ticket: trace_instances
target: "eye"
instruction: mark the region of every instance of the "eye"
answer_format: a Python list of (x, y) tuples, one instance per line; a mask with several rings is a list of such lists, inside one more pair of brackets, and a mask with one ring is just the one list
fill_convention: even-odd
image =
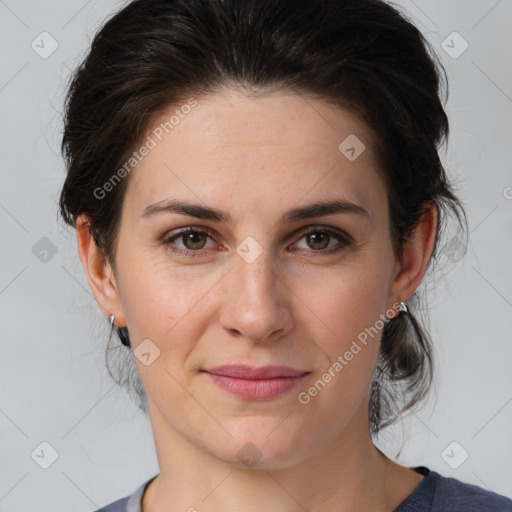
[[(194, 257), (201, 254), (201, 251), (213, 247), (205, 245), (208, 238), (213, 241), (212, 235), (207, 231), (190, 228), (186, 228), (176, 233), (175, 231), (164, 238), (163, 242), (172, 253)], [(177, 244), (175, 241), (180, 241), (183, 243), (184, 247), (177, 246), (177, 248), (172, 246)]]
[[(302, 234), (301, 240), (305, 240), (306, 247), (301, 247), (307, 249), (313, 249), (313, 251), (309, 251), (310, 254), (319, 255), (327, 255), (339, 252), (345, 247), (351, 246), (353, 242), (352, 238), (345, 232), (331, 228), (323, 227), (317, 227)], [(338, 244), (331, 245), (333, 238), (338, 240)], [(299, 246), (298, 242), (295, 246)]]

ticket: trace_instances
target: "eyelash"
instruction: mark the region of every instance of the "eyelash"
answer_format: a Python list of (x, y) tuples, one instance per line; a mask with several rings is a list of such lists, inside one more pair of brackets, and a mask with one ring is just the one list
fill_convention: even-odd
[[(350, 247), (354, 244), (353, 239), (347, 234), (332, 228), (319, 226), (301, 233), (300, 240), (308, 235), (320, 233), (325, 233), (340, 239), (340, 244), (330, 249), (308, 251), (306, 254), (313, 256), (327, 256), (335, 254), (339, 252), (344, 248)], [(205, 255), (204, 252), (206, 249), (191, 250), (172, 247), (171, 242), (190, 233), (205, 234), (214, 239), (213, 233), (208, 230), (189, 227), (164, 237), (163, 242), (171, 253), (181, 256), (194, 257)]]

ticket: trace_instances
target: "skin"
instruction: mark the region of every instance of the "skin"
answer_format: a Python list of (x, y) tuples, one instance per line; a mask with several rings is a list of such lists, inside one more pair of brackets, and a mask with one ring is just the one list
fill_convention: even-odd
[[(402, 300), (407, 300), (421, 283), (433, 248), (437, 218), (434, 206), (427, 212), (405, 248), (402, 262), (396, 260), (391, 244), (387, 198), (373, 150), (374, 132), (353, 114), (311, 97), (285, 92), (255, 98), (227, 89), (199, 99), (198, 104), (131, 172), (122, 211), (115, 272), (90, 238), (86, 217), (81, 216), (76, 223), (80, 258), (99, 306), (107, 317), (115, 313), (115, 325), (128, 326), (133, 350), (145, 339), (150, 339), (161, 353), (148, 367), (134, 358), (146, 392), (160, 471), (143, 496), (143, 511), (303, 511), (391, 511), (414, 490), (423, 477), (385, 457), (371, 442), (368, 417), (368, 391), (379, 353), (380, 331), (306, 406), (297, 400), (298, 392), (308, 390), (358, 336)], [(259, 365), (280, 364), (311, 372), (298, 387), (270, 400), (252, 401), (234, 396), (216, 386), (201, 370), (218, 364)], [(143, 209), (170, 197), (224, 210), (233, 218), (228, 224), (169, 212), (141, 219)], [(284, 212), (295, 207), (339, 197), (361, 206), (370, 214), (337, 213), (286, 224), (279, 221)], [(355, 161), (349, 161), (337, 148), (349, 134), (356, 134), (367, 148)], [(249, 264), (235, 250), (250, 235), (263, 248), (260, 256)], [(179, 236), (166, 245), (163, 237), (187, 226), (211, 230), (213, 237), (206, 234), (191, 241)], [(254, 466), (246, 467), (236, 455), (245, 444), (252, 443), (262, 456)], [(344, 246), (336, 236), (321, 238), (322, 226), (341, 230), (353, 237), (353, 244)], [(195, 257), (171, 253), (170, 246), (203, 253)], [(154, 120), (153, 128), (174, 112), (176, 105)], [(321, 252), (339, 246), (341, 251), (327, 256)], [(310, 230), (318, 237), (304, 236)]]

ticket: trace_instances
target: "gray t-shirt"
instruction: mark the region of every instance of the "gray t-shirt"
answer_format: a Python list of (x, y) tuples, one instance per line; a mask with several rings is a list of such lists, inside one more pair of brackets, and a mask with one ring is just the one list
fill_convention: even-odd
[[(474, 485), (465, 483), (453, 478), (445, 477), (423, 466), (412, 468), (424, 476), (416, 488), (393, 512), (512, 512), (512, 500), (503, 496)], [(116, 501), (94, 512), (141, 512), (141, 499), (145, 489), (156, 475), (136, 489), (131, 495)]]

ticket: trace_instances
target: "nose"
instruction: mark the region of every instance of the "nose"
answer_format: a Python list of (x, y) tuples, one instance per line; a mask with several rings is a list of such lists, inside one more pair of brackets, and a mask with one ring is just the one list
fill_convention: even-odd
[(234, 265), (223, 281), (223, 297), (220, 318), (221, 325), (231, 336), (243, 338), (253, 343), (262, 343), (268, 341), (274, 341), (290, 332), (293, 326), (293, 317), (289, 301), (292, 293), (280, 276), (277, 262), (269, 250), (264, 249), (258, 257), (252, 261), (241, 256), (237, 252), (234, 256)]

